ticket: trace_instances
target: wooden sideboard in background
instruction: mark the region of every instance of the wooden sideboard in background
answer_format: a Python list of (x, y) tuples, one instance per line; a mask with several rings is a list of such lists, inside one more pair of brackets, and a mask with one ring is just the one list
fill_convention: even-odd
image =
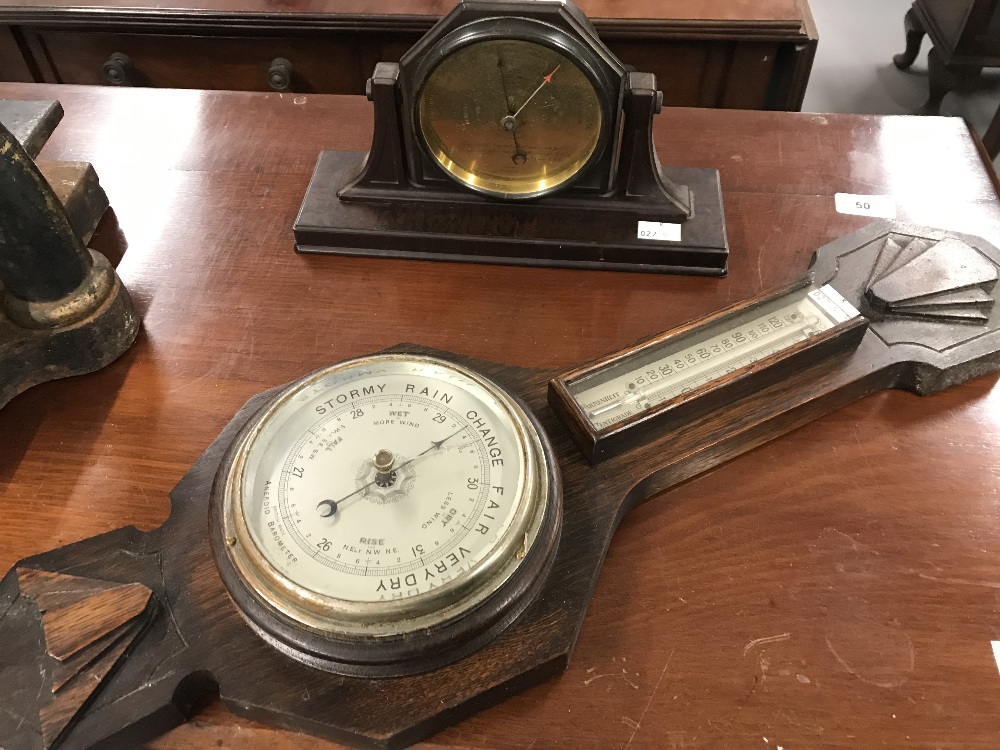
[[(370, 0), (180, 0), (167, 9), (157, 0), (108, 0), (81, 8), (79, 0), (0, 0), (0, 80), (10, 81), (269, 91), (273, 89), (305, 93), (361, 93), (377, 61), (396, 61), (442, 15), (452, 8), (455, 0), (403, 0), (386, 4)], [(806, 0), (578, 0), (604, 39), (625, 64), (656, 74), (667, 105), (749, 109), (800, 110), (818, 39)]]

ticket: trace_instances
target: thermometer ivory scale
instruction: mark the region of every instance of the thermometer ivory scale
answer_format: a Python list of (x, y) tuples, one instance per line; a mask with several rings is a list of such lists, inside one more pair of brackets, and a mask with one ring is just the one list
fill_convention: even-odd
[(853, 349), (860, 342), (868, 323), (861, 313), (830, 285), (814, 286), (808, 276), (794, 284), (737, 305), (624, 350), (552, 381), (549, 398), (570, 426), (582, 450), (594, 463), (624, 450), (637, 431), (670, 429), (671, 423), (705, 414), (779, 376), (788, 368), (800, 367), (818, 358)]

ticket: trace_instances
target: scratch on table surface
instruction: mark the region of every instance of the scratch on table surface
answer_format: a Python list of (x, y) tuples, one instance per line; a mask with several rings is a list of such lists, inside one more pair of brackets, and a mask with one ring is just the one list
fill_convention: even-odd
[(758, 687), (766, 682), (768, 669), (770, 665), (770, 661), (762, 653), (758, 655), (753, 674), (753, 681), (747, 693), (740, 704), (741, 708), (747, 704)]
[(790, 710), (777, 709), (775, 715), (782, 719), (791, 725), (805, 730), (811, 733), (819, 735), (824, 733), (824, 726), (817, 724), (813, 725), (799, 721), (796, 714)]
[(641, 723), (649, 709), (657, 691), (665, 675), (677, 647), (674, 647), (671, 651), (651, 694), (649, 699), (638, 721), (636, 722), (625, 748), (627, 750), (631, 745), (637, 732), (641, 725)]
[(1000, 582), (948, 577), (941, 577), (933, 576), (923, 573), (918, 572), (917, 574), (920, 578), (937, 582), (960, 585), (965, 585), (989, 588), (994, 589), (1000, 589)]
[(904, 630), (898, 630), (906, 640), (908, 664), (901, 670), (896, 673), (890, 671), (882, 664), (875, 670), (862, 669), (849, 663), (837, 650), (829, 637), (825, 638), (826, 645), (839, 664), (848, 672), (866, 684), (887, 689), (897, 688), (906, 682), (915, 665), (916, 652), (910, 637)]
[(135, 464), (132, 460), (126, 458), (126, 463), (132, 475), (133, 482), (138, 488), (141, 496), (147, 508), (156, 509), (152, 501), (151, 501), (144, 488), (142, 479), (136, 469)]
[(745, 646), (743, 651), (743, 655), (746, 656), (749, 651), (755, 647), (762, 645), (784, 641), (790, 639), (791, 637), (790, 633), (786, 632), (781, 634), (754, 639)]
[[(634, 689), (638, 689), (638, 685), (631, 681), (627, 675), (627, 671), (623, 668), (620, 673), (603, 673), (594, 675), (584, 680), (582, 684), (588, 685), (597, 680), (606, 677), (613, 677), (620, 678), (627, 684)], [(594, 670), (594, 668), (588, 669), (588, 674), (591, 674)], [(609, 686), (608, 691), (612, 688)]]
[(728, 727), (725, 729), (718, 725), (715, 720), (710, 719), (706, 722), (712, 729), (726, 735), (730, 735), (733, 734), (732, 729), (732, 723), (727, 721), (725, 723)]

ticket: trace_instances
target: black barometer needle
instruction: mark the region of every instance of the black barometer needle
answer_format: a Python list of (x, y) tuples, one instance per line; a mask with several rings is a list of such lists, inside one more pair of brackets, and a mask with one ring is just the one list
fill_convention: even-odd
[[(336, 514), (340, 504), (375, 484), (377, 480), (373, 480), (338, 500), (326, 499), (317, 504), (317, 509), (326, 507), (330, 512), (321, 512), (321, 517), (331, 517)], [(397, 471), (412, 463), (432, 451), (441, 450), (444, 443), (465, 430), (467, 428), (463, 427), (439, 441), (432, 441), (430, 446), (418, 455), (404, 462), (395, 468)]]
[(501, 121), (501, 125), (503, 129), (511, 133), (514, 143), (515, 148), (512, 157), (514, 163), (520, 165), (526, 161), (527, 155), (520, 145), (517, 137), (515, 115), (512, 104), (512, 100), (508, 92), (505, 74), (505, 66), (500, 53), (500, 48), (498, 45), (497, 50), (497, 67), (500, 72), (500, 78), (504, 96), (505, 105), (508, 114)]

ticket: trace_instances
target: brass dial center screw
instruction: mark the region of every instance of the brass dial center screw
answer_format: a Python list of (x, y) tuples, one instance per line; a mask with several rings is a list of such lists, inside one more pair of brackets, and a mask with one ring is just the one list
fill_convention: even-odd
[(393, 469), (395, 458), (394, 454), (389, 450), (385, 449), (381, 449), (374, 454), (372, 459), (372, 463), (376, 471), (376, 475), (374, 480), (375, 484), (381, 487), (387, 487), (392, 485), (396, 479), (396, 473)]

